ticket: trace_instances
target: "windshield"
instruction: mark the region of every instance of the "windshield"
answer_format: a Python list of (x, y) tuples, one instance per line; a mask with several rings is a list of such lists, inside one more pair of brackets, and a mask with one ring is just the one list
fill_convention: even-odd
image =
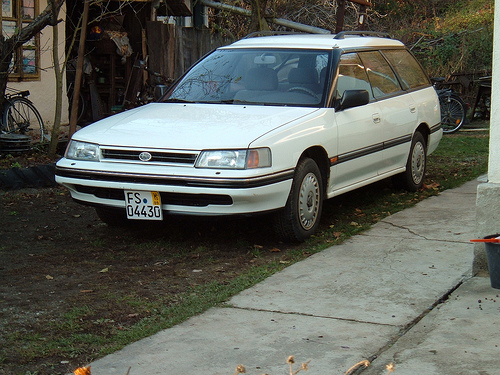
[(325, 84), (331, 56), (328, 51), (279, 49), (220, 49), (209, 55), (190, 70), (163, 101), (170, 102), (184, 102), (238, 104), (309, 106), (317, 107), (322, 103), (325, 92)]

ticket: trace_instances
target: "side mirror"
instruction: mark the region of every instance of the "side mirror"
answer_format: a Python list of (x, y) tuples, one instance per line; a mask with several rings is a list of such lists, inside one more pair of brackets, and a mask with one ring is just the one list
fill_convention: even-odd
[(364, 105), (368, 104), (370, 100), (368, 90), (346, 90), (343, 95), (338, 104), (337, 110), (342, 110), (350, 108)]

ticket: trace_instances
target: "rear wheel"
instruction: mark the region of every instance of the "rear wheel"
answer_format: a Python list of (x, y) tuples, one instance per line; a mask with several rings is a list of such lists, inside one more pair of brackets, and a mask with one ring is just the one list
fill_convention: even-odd
[(9, 100), (8, 104), (4, 111), (3, 116), (4, 131), (7, 133), (16, 133), (29, 135), (34, 143), (42, 143), (50, 140), (50, 136), (45, 131), (43, 120), (40, 114), (36, 108), (28, 99), (21, 97), (16, 97)]
[(456, 132), (461, 128), (464, 123), (466, 115), (466, 105), (460, 97), (452, 94), (448, 95), (444, 95), (439, 98), (440, 103), (441, 115), (441, 125), (444, 133), (452, 133)]
[(287, 242), (301, 242), (313, 235), (319, 226), (324, 196), (323, 184), (320, 171), (316, 163), (311, 158), (307, 158), (300, 161), (297, 167), (293, 181), (291, 191), (284, 209), (277, 213), (275, 219), (275, 230), (278, 236), (283, 240)]
[(427, 151), (425, 139), (421, 133), (417, 132), (414, 136), (412, 142), (411, 147), (406, 166), (406, 171), (400, 174), (395, 176), (393, 180), (396, 187), (405, 189), (409, 191), (418, 191), (423, 185), (426, 170), (427, 160)]

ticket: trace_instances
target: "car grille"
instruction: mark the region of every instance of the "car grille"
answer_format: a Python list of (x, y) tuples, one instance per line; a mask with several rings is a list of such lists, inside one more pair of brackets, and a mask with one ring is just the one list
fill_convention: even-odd
[(103, 158), (109, 161), (114, 160), (126, 160), (130, 161), (141, 162), (139, 155), (144, 151), (151, 153), (151, 159), (146, 162), (150, 163), (152, 162), (159, 163), (179, 164), (188, 165), (194, 165), (196, 159), (198, 155), (197, 153), (190, 153), (168, 152), (158, 151), (140, 150), (133, 150), (113, 149), (103, 148), (101, 150)]
[[(174, 193), (160, 192), (162, 204), (178, 205), (183, 206), (187, 206), (204, 207), (210, 205), (232, 205), (233, 203), (232, 199), (229, 195), (206, 194), (196, 194)], [(80, 185), (76, 185), (75, 189), (79, 192), (93, 195), (99, 198), (125, 201), (124, 191), (120, 189), (116, 189), (96, 187), (92, 187)]]

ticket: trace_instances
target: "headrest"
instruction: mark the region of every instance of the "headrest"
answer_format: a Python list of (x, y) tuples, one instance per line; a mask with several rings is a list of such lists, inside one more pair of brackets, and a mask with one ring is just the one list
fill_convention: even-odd
[(288, 75), (288, 79), (289, 83), (306, 84), (318, 84), (318, 76), (316, 70), (312, 68), (292, 68)]
[(277, 90), (278, 86), (278, 80), (276, 72), (273, 69), (265, 67), (260, 67), (256, 68), (253, 68), (248, 71), (245, 76), (244, 81), (246, 89), (253, 90), (266, 90), (270, 91), (273, 90)]

